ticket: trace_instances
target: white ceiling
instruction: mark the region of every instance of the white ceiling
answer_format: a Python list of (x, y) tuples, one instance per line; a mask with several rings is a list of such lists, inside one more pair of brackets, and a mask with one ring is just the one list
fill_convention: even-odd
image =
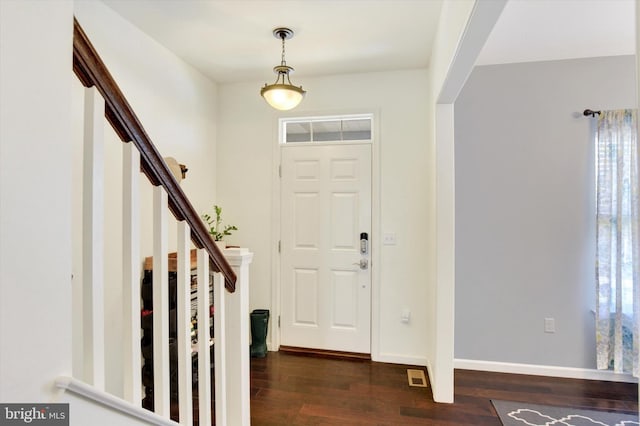
[(479, 65), (539, 61), (604, 56), (631, 55), (635, 54), (635, 0), (510, 0), (506, 5), (488, 40), (477, 62)]
[[(280, 62), (280, 41), (272, 36), (273, 27), (287, 26), (295, 30), (295, 37), (286, 43), (286, 62), (297, 70), (291, 80), (298, 85), (303, 77), (427, 67), (437, 23), (443, 0), (101, 0), (107, 5), (183, 59), (217, 82), (264, 80), (269, 83), (275, 78), (271, 69)], [(507, 4), (479, 59), (478, 64), (505, 63), (630, 54), (635, 52), (634, 0), (511, 0)]]
[(285, 26), (296, 32), (294, 38), (286, 42), (286, 63), (296, 69), (291, 79), (296, 85), (301, 76), (324, 75), (427, 67), (442, 0), (173, 0), (102, 0), (107, 5), (186, 61), (216, 81), (223, 82), (258, 80), (276, 80), (271, 68), (280, 63), (281, 42), (272, 35), (273, 28)]

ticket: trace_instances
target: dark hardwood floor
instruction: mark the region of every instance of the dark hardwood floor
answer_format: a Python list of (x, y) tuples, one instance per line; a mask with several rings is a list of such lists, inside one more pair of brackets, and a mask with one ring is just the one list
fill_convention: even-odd
[(406, 368), (421, 368), (402, 365), (387, 364), (358, 360), (343, 360), (270, 352), (264, 359), (251, 358), (251, 422), (253, 426), (266, 425), (501, 425), (489, 400), (497, 399), (635, 413), (638, 409), (638, 388), (636, 384), (628, 384), (456, 370), (455, 375), (455, 404), (437, 404), (433, 402), (430, 388), (408, 387)]

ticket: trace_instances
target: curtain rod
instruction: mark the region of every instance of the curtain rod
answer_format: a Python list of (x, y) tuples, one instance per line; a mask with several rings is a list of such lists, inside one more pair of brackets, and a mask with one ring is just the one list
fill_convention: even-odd
[(597, 115), (601, 115), (601, 111), (595, 111), (590, 109), (586, 109), (583, 111), (583, 115), (586, 116), (588, 116), (595, 117), (597, 113)]

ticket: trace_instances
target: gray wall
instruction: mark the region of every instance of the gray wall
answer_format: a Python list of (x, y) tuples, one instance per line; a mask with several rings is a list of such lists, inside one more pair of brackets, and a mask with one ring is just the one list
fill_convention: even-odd
[[(631, 56), (614, 57), (476, 67), (455, 105), (456, 139), (456, 290), (455, 358), (585, 368), (595, 368), (594, 306), (595, 300), (594, 259), (595, 253), (593, 120), (581, 116), (584, 109), (615, 109), (635, 107), (635, 58)], [(555, 318), (556, 333), (544, 333), (544, 318)]]

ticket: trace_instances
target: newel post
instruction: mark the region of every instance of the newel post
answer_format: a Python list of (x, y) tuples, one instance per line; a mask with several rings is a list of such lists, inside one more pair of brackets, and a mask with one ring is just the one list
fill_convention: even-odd
[(235, 293), (225, 292), (226, 320), (226, 361), (227, 419), (229, 425), (250, 426), (250, 339), (249, 332), (250, 328), (249, 297), (249, 267), (254, 255), (245, 248), (224, 249), (224, 254), (229, 264), (233, 269), (237, 277)]

